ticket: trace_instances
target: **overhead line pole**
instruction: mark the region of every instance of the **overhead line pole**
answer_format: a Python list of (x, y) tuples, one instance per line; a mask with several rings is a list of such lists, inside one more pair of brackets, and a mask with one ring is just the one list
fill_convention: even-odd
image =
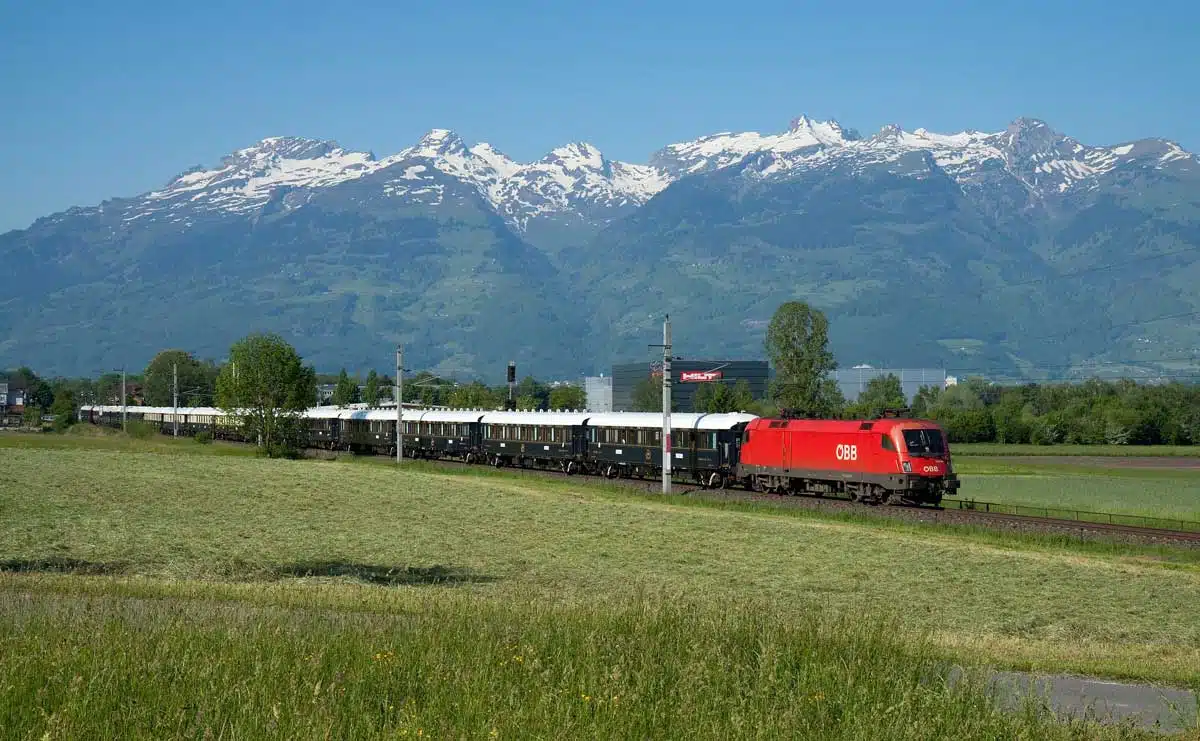
[(396, 354), (396, 381), (394, 390), (396, 402), (396, 437), (397, 441), (396, 450), (396, 457), (397, 465), (401, 463), (403, 456), (403, 433), (402, 410), (403, 375), (403, 350), (401, 345), (397, 345)]
[(122, 373), (122, 430), (127, 432), (127, 402), (126, 379), (126, 372), (123, 368)]
[(669, 315), (666, 315), (663, 327), (663, 344), (664, 348), (662, 401), (663, 405), (662, 453), (662, 494), (670, 494), (672, 486), (671, 475), (672, 468), (671, 427), (671, 389), (672, 382), (671, 359), (672, 352), (671, 345), (671, 327)]
[(173, 415), (174, 423), (173, 425), (174, 437), (178, 437), (179, 431), (178, 427), (179, 423), (178, 418), (178, 372), (177, 363), (173, 363)]

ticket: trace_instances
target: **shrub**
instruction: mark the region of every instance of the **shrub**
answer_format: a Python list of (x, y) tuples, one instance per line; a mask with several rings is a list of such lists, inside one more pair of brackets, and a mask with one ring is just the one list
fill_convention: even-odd
[(211, 431), (205, 430), (201, 430), (194, 435), (194, 439), (197, 443), (204, 444), (211, 444), (213, 440), (213, 435)]
[(127, 434), (131, 437), (138, 439), (147, 439), (152, 437), (158, 433), (158, 429), (154, 424), (140, 420), (129, 420), (126, 425)]

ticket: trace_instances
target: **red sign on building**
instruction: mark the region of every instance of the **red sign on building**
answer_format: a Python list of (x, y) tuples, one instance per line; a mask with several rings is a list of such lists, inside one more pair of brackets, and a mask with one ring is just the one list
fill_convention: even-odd
[(723, 375), (721, 371), (683, 371), (680, 376), (680, 382), (710, 382), (722, 379)]

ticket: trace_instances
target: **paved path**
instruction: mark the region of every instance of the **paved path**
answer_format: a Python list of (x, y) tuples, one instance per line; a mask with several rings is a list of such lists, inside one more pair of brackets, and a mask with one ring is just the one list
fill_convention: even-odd
[[(1108, 723), (1130, 720), (1143, 728), (1171, 733), (1196, 728), (1200, 712), (1196, 692), (1141, 684), (1131, 684), (1070, 675), (1034, 675), (1017, 672), (997, 672), (992, 675), (992, 686), (1002, 707), (1016, 709), (1031, 695), (1042, 700), (1061, 717), (1086, 718)], [(952, 683), (962, 674), (957, 668), (951, 675)]]

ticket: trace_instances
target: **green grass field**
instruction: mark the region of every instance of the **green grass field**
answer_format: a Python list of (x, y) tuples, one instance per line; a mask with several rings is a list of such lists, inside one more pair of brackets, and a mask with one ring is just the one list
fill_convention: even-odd
[(40, 738), (224, 736), (233, 737), (571, 737), (1042, 738), (1091, 737), (1097, 731), (1050, 726), (1038, 714), (1000, 715), (968, 687), (952, 690), (933, 680), (946, 662), (1144, 678), (1179, 683), (1200, 682), (1200, 553), (1098, 546), (824, 517), (805, 511), (715, 505), (685, 497), (662, 498), (580, 483), (387, 464), (264, 460), (186, 441), (79, 436), (0, 436), (0, 657), (0, 705), (0, 736)]
[(955, 498), (1036, 507), (1047, 507), (1200, 522), (1200, 470), (1192, 469), (1109, 467), (1086, 464), (1074, 465), (1058, 463), (1010, 462), (1003, 458), (968, 458), (956, 459), (955, 466), (962, 479), (962, 488)]
[(983, 443), (956, 443), (951, 446), (952, 453), (957, 456), (1095, 456), (1118, 457), (1179, 457), (1200, 458), (1200, 446), (1167, 445), (1046, 445)]

